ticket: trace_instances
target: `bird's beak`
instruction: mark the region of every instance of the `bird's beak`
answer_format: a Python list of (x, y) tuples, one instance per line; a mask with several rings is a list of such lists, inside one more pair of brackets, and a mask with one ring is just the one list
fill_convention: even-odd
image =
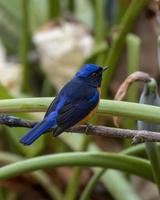
[(105, 67), (103, 67), (103, 73), (105, 71), (110, 67), (107, 66)]

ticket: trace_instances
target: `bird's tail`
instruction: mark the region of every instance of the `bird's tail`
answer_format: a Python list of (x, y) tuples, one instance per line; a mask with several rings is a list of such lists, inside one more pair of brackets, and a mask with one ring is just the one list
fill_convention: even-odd
[(36, 140), (45, 132), (50, 128), (51, 128), (51, 124), (48, 122), (44, 120), (43, 121), (34, 126), (29, 132), (20, 139), (20, 143), (23, 143), (25, 145), (30, 145)]

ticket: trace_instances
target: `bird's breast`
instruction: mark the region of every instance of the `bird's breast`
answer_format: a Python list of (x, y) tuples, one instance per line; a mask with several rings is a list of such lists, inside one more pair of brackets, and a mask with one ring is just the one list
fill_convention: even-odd
[[(79, 121), (76, 125), (77, 126), (81, 125), (90, 120), (92, 117), (93, 116), (95, 115), (98, 109), (99, 104), (99, 100), (96, 106), (86, 117)], [(97, 88), (99, 94), (99, 98), (100, 100), (100, 96), (101, 92), (100, 87)]]

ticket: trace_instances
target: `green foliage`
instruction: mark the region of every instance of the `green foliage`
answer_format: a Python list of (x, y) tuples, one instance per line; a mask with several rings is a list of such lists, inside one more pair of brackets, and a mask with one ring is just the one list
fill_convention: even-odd
[[(33, 34), (44, 24), (52, 20), (60, 19), (64, 17), (69, 19), (75, 21), (74, 17), (86, 25), (86, 31), (93, 29), (93, 35), (95, 42), (95, 46), (90, 56), (85, 59), (83, 63), (96, 63), (102, 66), (108, 65), (110, 67), (103, 80), (102, 89), (102, 97), (106, 98), (113, 77), (117, 71), (117, 66), (121, 56), (125, 51), (124, 47), (127, 46), (127, 58), (128, 62), (126, 70), (129, 74), (139, 69), (140, 55), (141, 55), (140, 48), (141, 41), (138, 35), (130, 33), (134, 29), (134, 24), (142, 11), (149, 1), (147, 0), (132, 0), (128, 6), (125, 1), (89, 0), (81, 1), (69, 0), (65, 1), (57, 0), (0, 0), (0, 21), (1, 37), (0, 39), (5, 46), (8, 54), (20, 61), (23, 69), (21, 90), (19, 97), (11, 95), (10, 90), (0, 84), (0, 114), (9, 113), (24, 118), (35, 120), (39, 118), (27, 112), (44, 112), (53, 98), (23, 98), (25, 93), (26, 97), (30, 94), (36, 95), (32, 89), (33, 83), (33, 79), (36, 80), (39, 89), (38, 94), (45, 95), (55, 93), (53, 85), (49, 82), (47, 77), (43, 74), (44, 81), (39, 82), (37, 72), (32, 77), (31, 70), (32, 66), (37, 66), (36, 72), (40, 71), (39, 57), (36, 61), (30, 56), (32, 52), (37, 52), (32, 43)], [(18, 143), (20, 137), (25, 134), (28, 130), (23, 128), (16, 128), (2, 127), (1, 132), (2, 139), (1, 143), (4, 144), (6, 152), (0, 152), (0, 162), (3, 164), (10, 163), (0, 168), (0, 180), (4, 180), (24, 174), (28, 172), (32, 172), (32, 176), (37, 183), (41, 185), (53, 200), (68, 199), (73, 200), (78, 198), (81, 181), (81, 174), (83, 171), (83, 167), (89, 167), (94, 174), (84, 191), (81, 200), (85, 200), (89, 199), (89, 195), (96, 185), (98, 180), (102, 182), (115, 200), (138, 200), (140, 199), (132, 186), (132, 182), (125, 177), (120, 171), (127, 173), (136, 175), (147, 180), (154, 182), (160, 189), (160, 160), (159, 156), (160, 148), (160, 144), (154, 143), (150, 143), (129, 147), (117, 153), (103, 153), (100, 147), (97, 146), (97, 141), (88, 139), (86, 136), (78, 134), (65, 134), (59, 137), (61, 139), (50, 140), (50, 138), (41, 137), (35, 144), (29, 147), (26, 147)], [(141, 95), (140, 103), (122, 102), (101, 99), (98, 112), (104, 122), (108, 115), (113, 116), (120, 116), (132, 122), (123, 125), (126, 127), (131, 128), (133, 120), (144, 120), (139, 123), (139, 129), (143, 129), (155, 131), (159, 131), (160, 115), (159, 99), (156, 82), (152, 79), (149, 83), (146, 84)], [(75, 167), (71, 175), (71, 181), (67, 185), (63, 196), (61, 184), (54, 184), (52, 178), (49, 174), (45, 172), (45, 168), (58, 168), (63, 166)], [(128, 92), (128, 101), (136, 102), (138, 94), (138, 88), (137, 85), (130, 88)], [(0, 199), (11, 196), (15, 196), (19, 193), (6, 193), (7, 189), (0, 188)], [(48, 153), (52, 155), (39, 156), (40, 153), (44, 154)], [(70, 150), (70, 153), (56, 153)], [(58, 173), (55, 173), (55, 177), (58, 178)], [(144, 158), (138, 156), (142, 154)], [(37, 172), (32, 171), (41, 169)], [(35, 158), (27, 158), (36, 156)]]
[[(0, 180), (3, 180), (9, 178), (14, 177), (21, 174), (35, 170), (42, 169), (47, 167), (76, 166), (92, 166), (117, 169), (130, 173), (137, 175), (151, 181), (153, 181), (153, 180), (150, 163), (147, 160), (143, 159), (136, 158), (136, 157), (120, 155), (112, 153), (92, 153), (86, 152), (81, 153), (79, 152), (77, 153), (68, 153), (42, 156), (21, 161), (2, 167), (1, 166), (0, 173)], [(141, 171), (138, 169), (142, 168), (143, 170)]]
[[(160, 193), (160, 170), (159, 172), (160, 166), (160, 151), (159, 151), (157, 143), (149, 142), (145, 144), (146, 146), (146, 151), (151, 163), (153, 174), (155, 181), (157, 184)], [(156, 106), (160, 106), (160, 98), (157, 89), (157, 84), (155, 80), (154, 79), (150, 79), (152, 80), (148, 83), (146, 83), (143, 89), (139, 102), (142, 104), (147, 104)], [(148, 123), (141, 121), (139, 121), (138, 124), (138, 129), (141, 130), (145, 130), (159, 132), (160, 130), (160, 125), (158, 124)]]
[[(5, 127), (6, 133), (6, 141), (8, 141), (8, 144), (12, 150), (13, 151), (17, 151), (29, 157), (31, 156), (35, 156), (36, 155), (41, 151), (44, 146), (44, 138), (42, 138), (38, 141), (37, 141), (36, 145), (35, 145), (30, 148), (28, 148), (24, 146), (20, 145), (18, 141), (19, 141), (20, 137), (25, 134), (28, 130), (26, 129), (16, 128), (12, 129), (8, 127)], [(0, 98), (2, 99), (6, 99), (4, 98), (10, 99), (14, 98), (4, 86), (0, 84)], [(26, 118), (32, 120), (35, 118), (29, 114), (23, 113), (20, 114), (15, 114), (15, 116), (20, 116), (18, 117)]]
[(52, 19), (56, 18), (60, 16), (60, 1), (58, 0), (48, 0), (48, 7), (49, 19)]
[(110, 66), (111, 66), (111, 68), (108, 72), (103, 79), (102, 86), (102, 97), (105, 98), (107, 93), (106, 90), (106, 86), (108, 86), (111, 81), (111, 79), (116, 69), (117, 64), (123, 48), (124, 46), (127, 33), (130, 31), (133, 26), (133, 24), (143, 8), (147, 4), (148, 0), (143, 0), (139, 1), (137, 0), (133, 0), (125, 13), (122, 19), (121, 18), (121, 22), (119, 25), (120, 28), (118, 33), (113, 40), (110, 50), (106, 58), (105, 65)]

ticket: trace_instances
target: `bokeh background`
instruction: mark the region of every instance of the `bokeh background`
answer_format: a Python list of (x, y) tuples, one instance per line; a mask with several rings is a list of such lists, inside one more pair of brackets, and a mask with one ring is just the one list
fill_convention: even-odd
[[(0, 0), (0, 98), (4, 99), (28, 97), (54, 97), (64, 84), (71, 79), (78, 69), (85, 63), (95, 63), (101, 66), (109, 66), (110, 68), (103, 79), (102, 90), (102, 98), (113, 99), (120, 85), (127, 76), (132, 73), (139, 70), (146, 72), (156, 79), (158, 85), (160, 80), (159, 76), (160, 56), (160, 2), (156, 0), (54, 0)], [(57, 200), (64, 199), (68, 200), (79, 199), (84, 189), (95, 170), (87, 168), (62, 168), (39, 171), (37, 174), (26, 175), (0, 182), (0, 199), (9, 200), (26, 200), (31, 199), (48, 200), (53, 199)], [(28, 130), (23, 128), (11, 128), (0, 126), (0, 161), (1, 165), (22, 159), (48, 154), (73, 151), (98, 150), (118, 152), (130, 146), (131, 140), (123, 140), (84, 136), (76, 134), (65, 134), (53, 140), (50, 134), (44, 136), (29, 148), (21, 145), (18, 140)], [(93, 190), (89, 199), (98, 200), (141, 200), (159, 200), (158, 193), (155, 185), (142, 179), (112, 170), (104, 175), (102, 180), (97, 183)], [(138, 102), (139, 96), (142, 90), (143, 84), (134, 83), (128, 92), (125, 100), (134, 102)], [(112, 118), (108, 116), (100, 116), (92, 119), (92, 123), (114, 126)], [(44, 113), (26, 113), (17, 115), (16, 116), (33, 120), (39, 120), (43, 117)], [(136, 129), (136, 122), (132, 120), (124, 119), (120, 121), (120, 126), (124, 128)]]

